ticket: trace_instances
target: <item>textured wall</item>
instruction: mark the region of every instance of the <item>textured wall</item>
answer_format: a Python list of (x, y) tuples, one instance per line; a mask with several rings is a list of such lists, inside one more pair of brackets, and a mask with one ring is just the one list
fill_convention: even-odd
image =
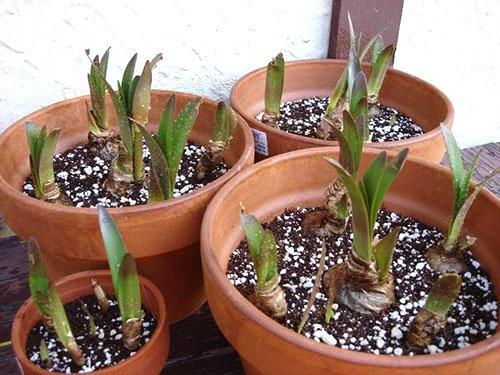
[(109, 76), (114, 83), (134, 51), (139, 52), (139, 64), (161, 51), (165, 57), (154, 74), (154, 87), (187, 91), (213, 98), (226, 98), (234, 81), (249, 71), (266, 64), (269, 59), (281, 50), (287, 59), (326, 57), (328, 42), (331, 7), (331, 0), (308, 0), (305, 8), (304, 2), (281, 0), (277, 1), (241, 0), (206, 1), (190, 0), (152, 1), (147, 0), (103, 1), (82, 0), (78, 1), (0, 0), (0, 131), (18, 118), (50, 103), (87, 93), (86, 76), (89, 65), (84, 52), (85, 47), (100, 53), (112, 45)]
[[(32, 0), (0, 0), (0, 131), (23, 115), (51, 103), (87, 93), (86, 76), (88, 65), (84, 52), (85, 47), (101, 54), (107, 46), (111, 45), (110, 77), (114, 82), (133, 52), (139, 52), (140, 64), (158, 52), (164, 52), (165, 59), (155, 72), (154, 86), (193, 92), (213, 98), (226, 98), (233, 82), (246, 72), (263, 65), (278, 51), (283, 51), (286, 59), (326, 57), (330, 20), (331, 0), (288, 1), (284, 0), (225, 0), (211, 1), (185, 0), (156, 1), (144, 0), (105, 1), (99, 0), (62, 1)], [(416, 75), (437, 85), (452, 99), (456, 109), (456, 133), (462, 146), (500, 140), (500, 117), (496, 108), (500, 99), (500, 2), (496, 0), (406, 0), (404, 7), (395, 67)]]

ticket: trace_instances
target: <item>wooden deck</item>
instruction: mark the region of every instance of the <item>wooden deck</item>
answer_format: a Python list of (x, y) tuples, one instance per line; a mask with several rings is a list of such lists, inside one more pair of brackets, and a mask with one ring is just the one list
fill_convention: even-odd
[[(207, 305), (204, 305), (197, 313), (171, 327), (171, 351), (169, 359), (165, 366), (163, 374), (241, 374), (242, 370), (238, 355), (225, 339), (215, 324)], [(0, 248), (0, 317), (0, 346), (0, 374), (20, 374), (13, 352), (9, 344), (11, 323), (18, 308), (29, 296), (29, 291), (27, 283), (27, 259), (25, 243), (15, 236), (7, 236), (8, 232), (0, 227)], [(476, 179), (484, 176), (495, 168), (500, 166), (500, 143), (490, 144), (464, 150), (463, 155), (465, 162), (469, 164), (478, 151), (482, 151), (481, 160), (475, 174)], [(488, 188), (500, 196), (500, 175), (488, 182)]]

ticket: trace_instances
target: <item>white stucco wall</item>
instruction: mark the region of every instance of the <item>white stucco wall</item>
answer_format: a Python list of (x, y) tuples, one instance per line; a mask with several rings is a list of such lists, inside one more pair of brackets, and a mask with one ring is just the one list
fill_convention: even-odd
[[(0, 8), (0, 131), (22, 116), (51, 103), (87, 93), (86, 74), (89, 66), (83, 50), (90, 47), (93, 53), (102, 53), (108, 46), (112, 46), (109, 76), (114, 82), (135, 50), (139, 53), (140, 64), (158, 52), (163, 52), (165, 58), (155, 73), (154, 87), (189, 91), (215, 99), (226, 98), (234, 81), (247, 72), (264, 64), (278, 51), (283, 51), (286, 59), (326, 57), (331, 13), (331, 0), (307, 0), (307, 7), (303, 1), (218, 0), (214, 2), (193, 0), (152, 1), (52, 0), (1, 0)], [(456, 133), (461, 145), (466, 146), (500, 140), (500, 116), (496, 109), (500, 94), (500, 2), (496, 0), (405, 0), (404, 9), (395, 67), (414, 74), (439, 86), (452, 99), (456, 109)]]

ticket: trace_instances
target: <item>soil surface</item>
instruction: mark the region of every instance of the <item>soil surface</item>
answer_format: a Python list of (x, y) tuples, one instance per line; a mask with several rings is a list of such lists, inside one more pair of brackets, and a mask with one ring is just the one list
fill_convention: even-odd
[[(292, 134), (314, 138), (318, 138), (316, 135), (316, 131), (319, 125), (328, 105), (329, 98), (313, 97), (299, 100), (286, 102), (281, 105), (278, 126), (281, 130)], [(396, 110), (379, 104), (380, 115), (370, 119), (369, 126), (371, 136), (370, 141), (375, 142), (395, 141), (407, 139), (423, 134), (423, 130), (407, 115)], [(256, 119), (261, 120), (262, 114), (259, 114)]]
[[(66, 372), (88, 372), (109, 367), (123, 361), (136, 353), (124, 348), (122, 344), (122, 325), (118, 305), (114, 297), (108, 296), (110, 307), (106, 315), (101, 313), (95, 295), (89, 295), (65, 304), (65, 308), (72, 330), (77, 342), (85, 357), (85, 365), (81, 368), (73, 364), (71, 358), (54, 333), (47, 331), (40, 320), (33, 328), (28, 337), (26, 347), (27, 357), (35, 364), (51, 371)], [(152, 314), (143, 306), (144, 315), (140, 343), (140, 347), (144, 346), (151, 338), (156, 327), (156, 321)], [(42, 364), (40, 356), (40, 344), (42, 337), (45, 341), (49, 352), (50, 365)], [(96, 325), (96, 334), (94, 338), (89, 337), (89, 319), (82, 307), (83, 302), (93, 317)]]
[[(61, 190), (65, 192), (76, 207), (95, 207), (99, 205), (107, 207), (122, 207), (146, 204), (148, 199), (148, 190), (145, 182), (140, 182), (131, 186), (129, 193), (123, 196), (116, 197), (103, 187), (108, 176), (110, 163), (97, 155), (97, 148), (89, 144), (77, 146), (60, 154), (56, 154), (54, 158), (54, 170), (57, 182)], [(213, 173), (209, 175), (203, 180), (198, 180), (194, 172), (198, 161), (205, 150), (204, 146), (189, 141), (186, 145), (177, 178), (173, 197), (178, 197), (194, 191), (213, 181), (228, 171), (230, 167), (223, 162), (219, 164)], [(27, 178), (23, 187), (23, 192), (29, 196), (36, 197), (31, 178)], [(145, 166), (146, 181), (149, 170), (150, 155), (148, 149), (144, 146), (143, 151)]]
[[(329, 324), (325, 323), (325, 312), (327, 300), (327, 290), (322, 285), (303, 331), (306, 337), (340, 348), (377, 354), (402, 355), (432, 354), (466, 347), (492, 335), (496, 328), (498, 307), (490, 278), (469, 251), (465, 255), (468, 269), (462, 276), (462, 286), (460, 294), (449, 313), (447, 325), (428, 347), (422, 349), (412, 348), (407, 345), (405, 339), (410, 323), (424, 304), (429, 291), (439, 275), (430, 268), (425, 259), (425, 252), (444, 237), (437, 229), (396, 213), (381, 210), (376, 228), (376, 236), (383, 237), (399, 225), (401, 229), (395, 251), (391, 269), (395, 287), (395, 301), (388, 311), (378, 315), (370, 316), (359, 314), (344, 306), (334, 305), (334, 315)], [(285, 292), (288, 305), (288, 313), (281, 323), (285, 326), (296, 331), (312, 290), (321, 254), (321, 238), (305, 232), (302, 227), (302, 221), (306, 213), (314, 209), (297, 208), (288, 210), (264, 226), (273, 230), (278, 242), (278, 267), (281, 277), (280, 284)], [(242, 241), (229, 260), (227, 276), (233, 285), (247, 298), (255, 290), (256, 278), (246, 241)], [(337, 263), (342, 263), (351, 250), (352, 232), (350, 222), (344, 235), (326, 237), (328, 251), (325, 264), (325, 271)]]

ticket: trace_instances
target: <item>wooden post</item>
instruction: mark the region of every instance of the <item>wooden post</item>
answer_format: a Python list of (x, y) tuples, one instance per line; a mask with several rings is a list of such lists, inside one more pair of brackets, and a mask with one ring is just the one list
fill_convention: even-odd
[(350, 13), (354, 26), (357, 38), (361, 33), (361, 45), (363, 45), (373, 37), (377, 32), (381, 32), (384, 39), (384, 44), (388, 45), (392, 44), (396, 46), (398, 37), (404, 0), (333, 0), (333, 5), (330, 34), (329, 51), (328, 58), (347, 59), (349, 48), (349, 30), (347, 14)]

